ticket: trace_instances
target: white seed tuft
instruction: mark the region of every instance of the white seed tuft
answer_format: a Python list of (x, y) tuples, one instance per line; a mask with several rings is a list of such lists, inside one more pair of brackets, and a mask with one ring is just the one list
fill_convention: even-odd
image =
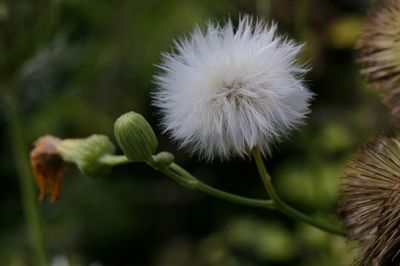
[(226, 159), (236, 155), (247, 156), (253, 147), (258, 146), (263, 153), (269, 153), (272, 145), (287, 135), (289, 131), (298, 127), (309, 112), (309, 104), (312, 94), (303, 84), (301, 78), (307, 70), (303, 66), (296, 64), (296, 58), (303, 47), (276, 34), (276, 24), (267, 25), (260, 20), (254, 21), (250, 16), (244, 16), (240, 20), (236, 30), (229, 19), (224, 27), (217, 24), (208, 23), (205, 33), (197, 26), (188, 37), (176, 42), (174, 52), (163, 54), (162, 63), (159, 67), (163, 72), (154, 77), (158, 88), (153, 97), (154, 105), (160, 108), (162, 116), (162, 125), (169, 134), (183, 146), (187, 147), (210, 161), (215, 158)]

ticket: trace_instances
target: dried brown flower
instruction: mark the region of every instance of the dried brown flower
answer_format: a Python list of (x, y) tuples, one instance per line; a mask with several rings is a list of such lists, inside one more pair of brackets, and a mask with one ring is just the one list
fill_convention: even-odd
[(362, 66), (361, 73), (370, 84), (380, 90), (383, 102), (389, 106), (392, 112), (396, 117), (400, 117), (400, 0), (385, 0), (376, 2), (378, 3), (371, 9), (370, 13), (367, 17), (365, 28), (357, 45), (361, 52), (359, 62)]
[(343, 228), (349, 232), (350, 239), (354, 239), (359, 241), (361, 245), (361, 251), (358, 262), (362, 265), (400, 265), (400, 140), (393, 138), (382, 137), (374, 141), (369, 142), (349, 164), (347, 172), (342, 181), (341, 198), (339, 205), (339, 210), (344, 216)]
[(30, 154), (31, 162), (36, 182), (40, 190), (40, 194), (39, 199), (43, 200), (46, 194), (49, 193), (51, 197), (50, 200), (51, 202), (55, 202), (59, 196), (62, 184), (65, 173), (65, 164), (62, 158), (57, 149), (57, 145), (62, 141), (60, 139), (49, 135), (45, 135), (34, 142), (35, 147)]

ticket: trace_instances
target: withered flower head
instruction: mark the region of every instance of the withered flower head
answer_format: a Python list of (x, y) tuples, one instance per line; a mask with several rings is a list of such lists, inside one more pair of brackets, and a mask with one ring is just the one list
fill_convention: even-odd
[(339, 205), (339, 211), (344, 214), (343, 228), (349, 232), (349, 237), (359, 241), (361, 245), (361, 251), (358, 262), (362, 265), (400, 265), (400, 140), (393, 138), (382, 137), (377, 140), (369, 142), (349, 164), (347, 172), (342, 181), (341, 198)]
[(62, 157), (64, 161), (76, 164), (80, 171), (84, 174), (90, 177), (97, 177), (105, 175), (109, 173), (112, 167), (112, 165), (102, 162), (102, 158), (110, 155), (114, 155), (115, 151), (115, 147), (108, 137), (104, 135), (95, 134), (86, 138), (72, 139), (64, 139), (57, 145), (57, 149)]
[(359, 42), (357, 46), (361, 51), (361, 56), (359, 60), (362, 66), (361, 73), (370, 84), (380, 90), (383, 102), (389, 106), (396, 117), (400, 117), (400, 26), (400, 0), (383, 0), (378, 2), (372, 9), (366, 20), (366, 25)]
[(31, 162), (35, 178), (40, 191), (40, 200), (43, 200), (46, 194), (49, 193), (51, 202), (55, 202), (59, 196), (63, 180), (65, 173), (65, 164), (62, 158), (57, 149), (57, 145), (62, 141), (60, 139), (50, 135), (46, 135), (36, 140), (34, 144), (34, 148), (30, 154)]

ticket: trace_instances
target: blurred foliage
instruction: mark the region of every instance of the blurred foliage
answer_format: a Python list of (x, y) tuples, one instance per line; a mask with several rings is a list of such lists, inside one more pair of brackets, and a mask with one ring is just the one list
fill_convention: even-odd
[[(152, 75), (157, 72), (160, 53), (170, 51), (173, 40), (186, 34), (196, 24), (202, 25), (208, 20), (221, 20), (229, 16), (235, 19), (240, 14), (247, 13), (264, 15), (278, 22), (281, 31), (306, 43), (304, 59), (313, 68), (305, 80), (315, 94), (311, 115), (302, 131), (293, 133), (288, 141), (281, 143), (267, 162), (281, 195), (295, 206), (322, 218), (333, 219), (339, 181), (346, 162), (359, 146), (372, 136), (390, 128), (392, 123), (389, 113), (380, 103), (375, 92), (364, 84), (358, 73), (353, 49), (369, 3), (363, 0), (309, 0), (308, 5), (297, 5), (295, 0), (239, 0), (203, 1), (153, 0), (117, 1), (95, 0), (9, 0), (0, 2), (0, 174), (0, 213), (0, 265), (31, 265), (16, 173), (10, 158), (9, 138), (7, 134), (7, 109), (4, 104), (9, 96), (17, 97), (23, 117), (26, 145), (30, 147), (33, 140), (44, 134), (53, 134), (62, 137), (85, 137), (93, 133), (112, 135), (112, 123), (121, 113), (132, 110), (142, 113), (154, 127), (160, 139), (160, 150), (174, 151), (178, 162), (205, 181), (219, 188), (247, 196), (266, 197), (252, 161), (238, 160), (210, 165), (189, 157), (189, 152), (179, 150), (159, 132), (157, 111), (151, 107)], [(54, 266), (143, 265), (167, 266), (206, 265), (240, 266), (277, 265), (331, 266), (350, 265), (356, 252), (343, 238), (332, 236), (294, 221), (275, 212), (238, 206), (183, 189), (144, 165), (130, 165), (115, 168), (109, 177), (97, 180), (87, 179), (72, 167), (66, 177), (60, 201), (52, 205), (43, 202), (41, 209), (49, 252)], [(299, 12), (305, 12), (305, 20), (299, 21)], [(300, 11), (300, 6), (309, 8)]]

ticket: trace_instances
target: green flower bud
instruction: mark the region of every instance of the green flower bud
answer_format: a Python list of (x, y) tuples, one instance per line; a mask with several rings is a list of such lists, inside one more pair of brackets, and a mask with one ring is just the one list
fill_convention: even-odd
[(173, 154), (163, 151), (165, 152), (161, 152), (154, 156), (153, 155), (153, 160), (154, 160), (156, 164), (158, 164), (162, 166), (169, 166), (174, 160), (175, 159)]
[(114, 125), (114, 133), (117, 141), (127, 158), (132, 161), (145, 161), (149, 159), (155, 151), (157, 147), (157, 139), (154, 132), (149, 124), (142, 115), (134, 112), (128, 112), (119, 117), (116, 121)]
[(101, 162), (101, 158), (107, 155), (113, 155), (115, 152), (115, 148), (114, 144), (110, 141), (108, 137), (103, 135), (92, 135), (87, 138), (79, 139), (66, 139), (60, 142), (57, 147), (61, 155), (65, 161), (74, 163), (77, 165), (81, 172), (88, 176), (92, 177), (96, 177), (108, 174), (113, 166), (108, 165)]

